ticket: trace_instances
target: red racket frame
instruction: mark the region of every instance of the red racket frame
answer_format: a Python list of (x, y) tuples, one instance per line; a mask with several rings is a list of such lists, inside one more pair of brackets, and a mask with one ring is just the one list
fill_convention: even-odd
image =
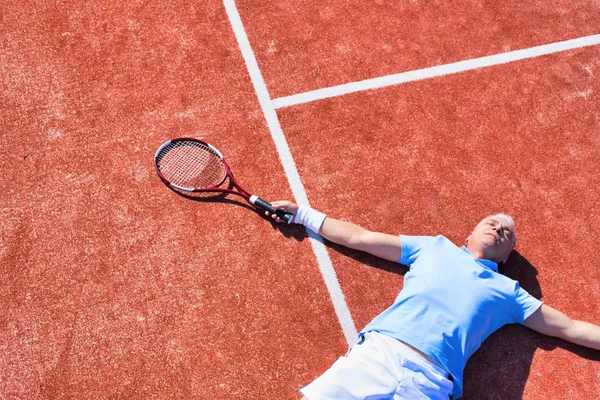
[[(240, 196), (256, 207), (260, 208), (267, 211), (272, 214), (277, 214), (278, 217), (289, 223), (294, 218), (293, 214), (286, 213), (282, 210), (277, 210), (272, 207), (270, 203), (251, 193), (242, 188), (233, 175), (231, 169), (220, 151), (210, 144), (204, 141), (195, 138), (185, 137), (180, 137), (168, 141), (161, 145), (155, 154), (154, 161), (156, 171), (161, 180), (170, 187), (175, 189), (187, 192), (200, 192), (221, 193), (232, 194)], [(206, 188), (186, 188), (172, 183), (163, 175), (159, 168), (157, 160), (158, 156), (163, 149), (170, 144), (181, 141), (192, 141), (206, 146), (216, 153), (224, 165), (225, 171), (225, 175), (221, 181), (216, 185)], [(223, 184), (228, 177), (233, 185), (237, 190), (224, 189), (218, 186)]]
[[(231, 169), (220, 151), (210, 144), (204, 141), (195, 138), (185, 137), (180, 137), (168, 141), (161, 146), (156, 152), (154, 162), (156, 171), (158, 175), (163, 181), (167, 185), (178, 190), (189, 192), (219, 192), (238, 195), (244, 197), (248, 202), (252, 194), (242, 188), (233, 175)], [(192, 141), (208, 147), (216, 153), (216, 154), (221, 160), (225, 168), (225, 175), (221, 181), (216, 185), (206, 188), (186, 188), (172, 183), (163, 175), (158, 166), (157, 158), (163, 148), (173, 143), (179, 142), (182, 141)], [(239, 191), (221, 188), (220, 185), (222, 185), (228, 177), (232, 183)]]

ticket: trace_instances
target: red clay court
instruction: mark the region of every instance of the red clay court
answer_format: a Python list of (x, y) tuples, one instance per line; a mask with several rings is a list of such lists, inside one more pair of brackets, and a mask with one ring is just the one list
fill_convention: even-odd
[[(310, 382), (346, 351), (355, 333), (393, 301), (403, 284), (404, 267), (335, 246), (307, 234), (302, 226), (277, 226), (237, 201), (194, 201), (169, 191), (154, 172), (153, 155), (162, 142), (182, 135), (202, 138), (222, 150), (242, 186), (270, 200), (294, 199), (333, 216), (389, 233), (444, 235), (461, 245), (477, 221), (493, 212), (505, 211), (516, 219), (519, 242), (504, 272), (541, 300), (574, 318), (600, 324), (600, 78), (600, 3), (592, 1), (524, 2), (423, 2), (419, 1), (319, 2), (225, 0), (208, 2), (76, 1), (0, 1), (0, 189), (0, 399), (298, 399), (298, 387)], [(596, 352), (516, 326), (503, 327), (472, 357), (465, 372), (464, 399), (590, 399), (600, 397), (600, 355)]]

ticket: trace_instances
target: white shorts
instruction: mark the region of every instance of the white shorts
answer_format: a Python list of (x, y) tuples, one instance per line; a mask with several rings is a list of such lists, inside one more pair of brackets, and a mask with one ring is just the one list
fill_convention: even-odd
[(452, 392), (453, 384), (448, 378), (448, 373), (438, 366), (424, 358), (395, 338), (376, 332), (368, 332), (349, 351), (344, 357), (340, 357), (325, 373), (308, 385), (300, 389), (303, 395), (312, 400), (333, 400), (358, 399), (362, 400), (437, 399), (443, 399), (448, 400)]

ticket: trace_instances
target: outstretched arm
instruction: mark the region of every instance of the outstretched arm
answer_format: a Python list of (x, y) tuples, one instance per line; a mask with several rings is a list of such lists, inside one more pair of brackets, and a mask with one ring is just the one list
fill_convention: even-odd
[(544, 304), (530, 316), (525, 321), (526, 326), (538, 332), (543, 334), (560, 338), (579, 345), (598, 350), (600, 350), (600, 326), (590, 323), (576, 320), (572, 320), (565, 314)]
[[(399, 261), (401, 254), (401, 241), (399, 236), (370, 231), (352, 223), (339, 220), (330, 217), (326, 217), (320, 226), (314, 226), (304, 223), (307, 227), (311, 228), (326, 239), (349, 248), (363, 251), (384, 259), (395, 262)], [(297, 215), (299, 207), (296, 204), (286, 201), (277, 201), (272, 203), (273, 207)], [(275, 214), (271, 217), (279, 222), (283, 222)]]

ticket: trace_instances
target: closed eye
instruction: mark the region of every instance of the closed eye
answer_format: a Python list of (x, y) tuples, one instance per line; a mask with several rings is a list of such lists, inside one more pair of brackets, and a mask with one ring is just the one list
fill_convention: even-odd
[[(500, 232), (506, 237), (509, 239), (512, 237), (512, 232), (509, 228), (505, 226), (501, 226)], [(497, 220), (493, 219), (489, 219), (488, 221), (487, 219), (487, 224), (493, 227), (497, 226), (501, 223)]]

